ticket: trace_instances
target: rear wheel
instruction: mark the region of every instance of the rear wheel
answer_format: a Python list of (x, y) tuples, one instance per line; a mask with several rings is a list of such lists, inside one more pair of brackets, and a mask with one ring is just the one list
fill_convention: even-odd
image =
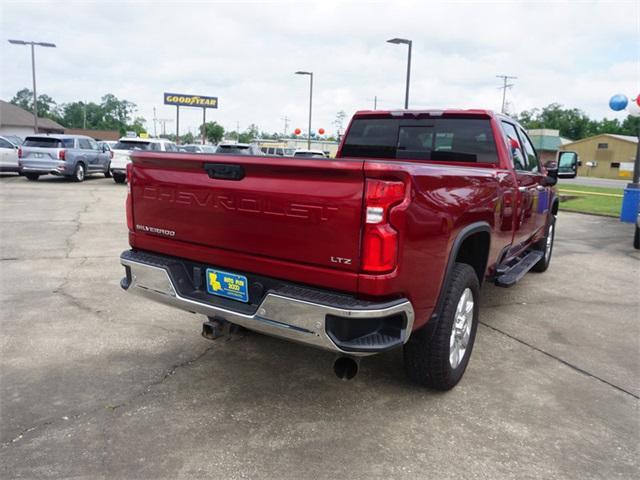
[(554, 215), (550, 215), (546, 234), (544, 238), (537, 242), (533, 249), (541, 251), (545, 254), (532, 268), (531, 271), (541, 273), (546, 271), (550, 264), (553, 248), (555, 233), (555, 226), (556, 218)]
[(86, 168), (83, 163), (78, 163), (75, 168), (73, 176), (73, 180), (76, 182), (82, 182), (85, 180), (86, 174)]
[(445, 298), (440, 315), (434, 329), (427, 327), (413, 333), (403, 350), (405, 371), (410, 379), (420, 384), (439, 390), (448, 390), (454, 387), (461, 379), (469, 362), (475, 338), (479, 316), (479, 281), (473, 268), (466, 264), (456, 262), (446, 289)]
[(35, 173), (25, 173), (24, 175), (28, 180), (32, 181), (36, 181), (38, 180), (40, 175)]
[(126, 181), (126, 175), (124, 174), (113, 172), (113, 174), (112, 174), (114, 182), (120, 184), (124, 184)]

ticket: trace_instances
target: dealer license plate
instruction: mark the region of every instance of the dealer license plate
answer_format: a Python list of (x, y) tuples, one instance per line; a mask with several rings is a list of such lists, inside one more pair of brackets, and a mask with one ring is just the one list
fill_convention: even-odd
[(246, 277), (232, 273), (208, 268), (206, 271), (206, 279), (207, 291), (211, 294), (247, 303), (249, 301), (248, 294), (248, 282)]

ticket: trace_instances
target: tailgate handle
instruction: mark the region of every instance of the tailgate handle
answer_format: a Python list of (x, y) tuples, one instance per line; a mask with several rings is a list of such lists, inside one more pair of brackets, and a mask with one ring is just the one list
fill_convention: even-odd
[(219, 163), (205, 163), (204, 168), (207, 172), (208, 176), (213, 179), (232, 180), (237, 181), (243, 179), (245, 175), (244, 170), (241, 165), (234, 165)]

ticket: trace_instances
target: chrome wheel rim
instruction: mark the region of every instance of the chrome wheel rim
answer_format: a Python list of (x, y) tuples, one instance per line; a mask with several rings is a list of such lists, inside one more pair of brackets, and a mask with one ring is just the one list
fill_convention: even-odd
[(462, 361), (464, 357), (468, 347), (473, 320), (474, 301), (473, 294), (470, 288), (466, 288), (463, 292), (457, 305), (450, 339), (450, 349), (449, 360), (451, 368), (454, 369), (458, 367)]
[(76, 172), (76, 176), (77, 180), (81, 181), (83, 180), (85, 175), (84, 173), (84, 169), (82, 166), (78, 166)]
[(549, 260), (551, 253), (553, 241), (553, 233), (554, 225), (550, 224), (546, 240), (545, 251), (545, 257), (547, 261)]

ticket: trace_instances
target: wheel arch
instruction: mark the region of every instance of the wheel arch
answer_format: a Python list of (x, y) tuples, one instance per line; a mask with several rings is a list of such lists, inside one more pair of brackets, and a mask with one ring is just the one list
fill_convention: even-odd
[[(491, 240), (491, 229), (490, 224), (484, 221), (478, 221), (470, 224), (461, 229), (456, 236), (452, 244), (449, 254), (438, 298), (431, 318), (427, 325), (431, 324), (435, 324), (441, 310), (446, 292), (446, 285), (449, 283), (454, 266), (456, 262), (461, 261), (470, 265), (476, 272), (480, 285), (482, 285), (487, 266)], [(474, 254), (478, 258), (473, 258)]]

